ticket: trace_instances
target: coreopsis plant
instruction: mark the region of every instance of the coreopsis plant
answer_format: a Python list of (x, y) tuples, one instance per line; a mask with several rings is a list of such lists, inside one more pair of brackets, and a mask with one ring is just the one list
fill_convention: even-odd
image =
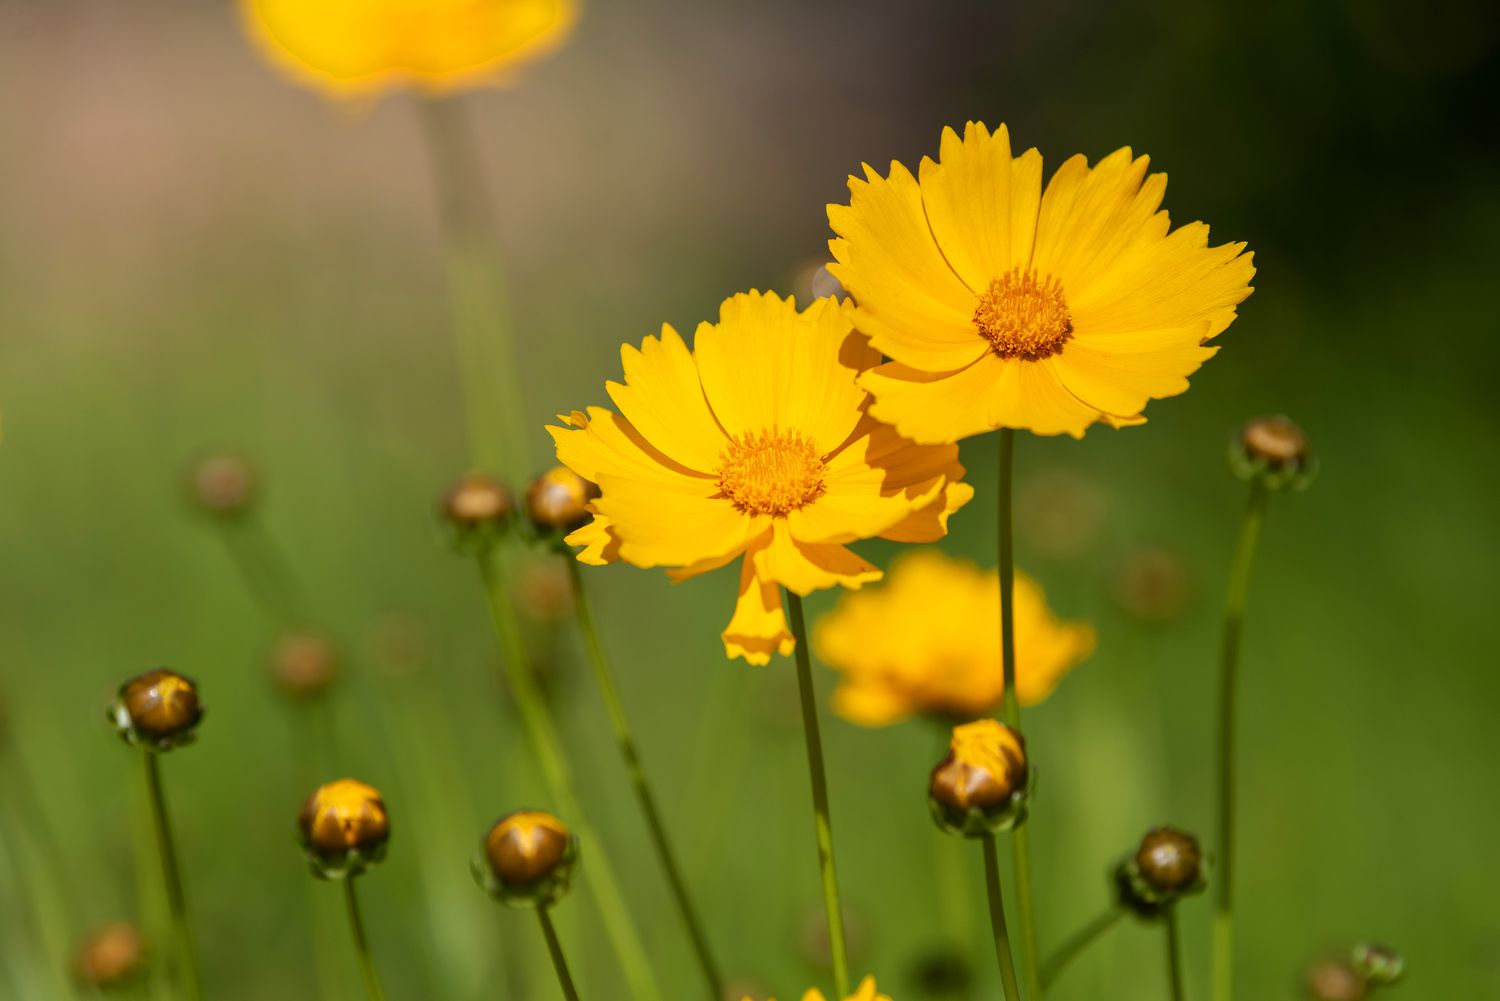
[(791, 298), (752, 291), (724, 301), (718, 322), (699, 325), (692, 350), (671, 326), (622, 352), (625, 381), (607, 386), (619, 413), (596, 407), (562, 417), (565, 426), (551, 428), (560, 461), (600, 488), (590, 522), (567, 537), (585, 564), (627, 562), (640, 567), (665, 567), (679, 581), (740, 561), (737, 609), (722, 636), (727, 656), (763, 665), (775, 651), (788, 656), (795, 646), (783, 611), (779, 587), (801, 595), (836, 586), (855, 588), (882, 577), (879, 569), (846, 547), (855, 540), (877, 537), (910, 542), (930, 542), (945, 534), (948, 516), (972, 497), (953, 445), (918, 446), (867, 414), (868, 395), (856, 380), (879, 362), (879, 354), (854, 332), (850, 307), (822, 298), (800, 312)]

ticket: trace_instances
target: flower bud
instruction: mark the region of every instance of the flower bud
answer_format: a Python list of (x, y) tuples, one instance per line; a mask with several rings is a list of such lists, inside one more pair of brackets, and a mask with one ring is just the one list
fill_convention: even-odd
[(387, 811), (380, 792), (369, 785), (350, 779), (342, 779), (322, 786), (311, 794), (304, 803), (298, 821), (300, 840), (315, 876), (326, 879), (336, 879), (357, 875), (384, 857), (390, 832)]
[(1171, 827), (1160, 827), (1149, 832), (1142, 840), (1136, 854), (1117, 867), (1116, 878), (1121, 903), (1143, 917), (1156, 918), (1183, 896), (1201, 892), (1205, 885), (1202, 853), (1197, 839), (1190, 834)]
[(481, 887), (498, 900), (510, 906), (550, 906), (567, 892), (578, 857), (578, 840), (560, 820), (548, 813), (537, 811), (519, 811), (502, 818), (493, 825), (481, 844), (481, 857), (474, 861), (473, 872)]
[(269, 665), (273, 682), (282, 693), (294, 699), (310, 699), (321, 695), (327, 691), (336, 678), (338, 664), (335, 650), (328, 638), (313, 632), (294, 632), (286, 634), (279, 639), (272, 651)]
[(1304, 431), (1286, 416), (1274, 415), (1255, 419), (1244, 425), (1230, 447), (1229, 462), (1236, 475), (1245, 480), (1259, 483), (1271, 490), (1304, 489), (1316, 474), (1316, 463)]
[(597, 486), (565, 466), (557, 466), (545, 472), (532, 481), (526, 495), (527, 514), (533, 525), (544, 534), (570, 532), (586, 523), (591, 516), (588, 505), (601, 494)]
[(490, 542), (505, 530), (514, 512), (515, 504), (510, 490), (497, 480), (482, 473), (469, 473), (457, 482), (443, 498), (441, 508), (443, 516), (456, 533), (456, 541), (462, 544), (477, 541)]
[(207, 455), (195, 463), (189, 473), (189, 491), (191, 500), (201, 510), (211, 515), (228, 519), (239, 517), (249, 511), (259, 494), (259, 483), (254, 469), (244, 457), (230, 453)]
[(1404, 972), (1404, 958), (1391, 947), (1370, 943), (1363, 943), (1354, 947), (1351, 953), (1350, 964), (1355, 973), (1370, 983), (1383, 986), (1397, 983), (1401, 979)]
[(168, 669), (156, 669), (127, 681), (120, 688), (116, 699), (108, 714), (125, 741), (157, 751), (164, 751), (191, 743), (196, 737), (195, 729), (203, 714), (195, 682)]
[(84, 943), (77, 956), (75, 968), (76, 978), (80, 985), (104, 991), (123, 991), (140, 984), (146, 975), (146, 949), (139, 933), (133, 925), (121, 921), (103, 926), (92, 933)]
[(930, 777), (929, 798), (934, 818), (939, 826), (951, 833), (974, 837), (1010, 829), (1024, 822), (1030, 793), (1031, 772), (1027, 762), (1024, 739), (1019, 733), (992, 719), (982, 719), (953, 728), (949, 753), (933, 770)]
[(1308, 971), (1305, 983), (1307, 996), (1313, 1001), (1363, 1001), (1368, 993), (1367, 983), (1347, 963), (1337, 960), (1328, 960), (1317, 963)]

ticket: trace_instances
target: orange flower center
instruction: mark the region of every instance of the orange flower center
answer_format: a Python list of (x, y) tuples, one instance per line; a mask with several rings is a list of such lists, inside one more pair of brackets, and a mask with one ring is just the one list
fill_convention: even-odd
[(972, 321), (1000, 358), (1037, 361), (1059, 353), (1063, 345), (1072, 335), (1071, 318), (1060, 282), (1049, 274), (1040, 280), (1034, 270), (1023, 272), (1018, 266), (999, 278), (995, 278), (980, 297)]
[(813, 502), (825, 492), (825, 465), (813, 442), (797, 431), (781, 431), (772, 429), (733, 438), (721, 457), (718, 479), (721, 494), (746, 514), (782, 517)]

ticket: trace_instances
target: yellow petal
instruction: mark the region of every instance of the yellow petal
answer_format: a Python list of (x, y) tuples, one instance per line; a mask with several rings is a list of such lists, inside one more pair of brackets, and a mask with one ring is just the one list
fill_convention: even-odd
[(597, 511), (609, 520), (620, 559), (639, 567), (686, 566), (742, 550), (748, 543), (756, 523), (719, 496), (716, 482), (679, 475), (674, 482), (658, 478), (646, 481), (607, 474), (596, 481), (601, 489), (601, 497), (593, 503)]
[(1073, 311), (1087, 302), (1089, 285), (1110, 268), (1140, 240), (1164, 236), (1168, 224), (1165, 213), (1158, 213), (1167, 180), (1161, 173), (1147, 179), (1148, 157), (1133, 158), (1129, 147), (1120, 149), (1091, 169), (1081, 154), (1068, 159), (1053, 176), (1042, 196), (1032, 266), (1041, 275), (1052, 275), (1061, 281)]
[(733, 617), (721, 636), (728, 658), (742, 658), (754, 665), (768, 664), (772, 653), (790, 656), (796, 644), (786, 624), (779, 586), (757, 579), (752, 554), (747, 553), (743, 560), (739, 585), (739, 593)]
[(1140, 413), (1149, 400), (1173, 396), (1188, 390), (1188, 377), (1219, 349), (1200, 343), (1208, 327), (1205, 321), (1174, 330), (1069, 342), (1060, 355), (1048, 360), (1062, 383), (1072, 394), (1098, 410), (1124, 416)]
[(583, 547), (576, 557), (579, 561), (588, 565), (604, 565), (618, 561), (618, 540), (611, 534), (609, 520), (596, 513), (592, 520), (568, 535), (564, 541), (568, 546)]
[(932, 543), (945, 536), (948, 530), (948, 518), (973, 498), (975, 489), (967, 483), (948, 482), (938, 497), (925, 506), (915, 510), (903, 520), (881, 534), (881, 538), (904, 543)]
[(607, 390), (625, 418), (654, 446), (686, 467), (708, 475), (718, 468), (728, 442), (705, 401), (693, 355), (674, 328), (664, 324), (659, 338), (645, 337), (639, 350), (628, 344), (621, 347), (625, 383), (608, 383)]
[(847, 588), (857, 588), (865, 583), (881, 579), (881, 571), (842, 545), (832, 544), (804, 543), (793, 538), (786, 524), (778, 520), (770, 544), (752, 554), (758, 576), (763, 580), (775, 582), (804, 597), (814, 591), (841, 585)]
[(658, 480), (671, 486), (681, 476), (701, 476), (667, 456), (644, 438), (627, 420), (605, 409), (593, 407), (585, 415), (577, 412), (564, 419), (568, 427), (547, 426), (554, 441), (558, 460), (584, 478), (597, 483), (606, 475), (620, 475), (639, 480)]

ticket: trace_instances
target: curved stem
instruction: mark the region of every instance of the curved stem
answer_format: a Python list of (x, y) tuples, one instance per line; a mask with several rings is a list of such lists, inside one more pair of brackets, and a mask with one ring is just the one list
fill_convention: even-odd
[(1125, 912), (1119, 906), (1111, 906), (1071, 936), (1049, 957), (1041, 968), (1040, 979), (1044, 987), (1051, 986), (1071, 962), (1118, 922)]
[[(1020, 733), (1020, 704), (1017, 686), (1014, 617), (1014, 580), (1013, 475), (1015, 439), (1015, 429), (1001, 428), (999, 434), (997, 521), (998, 537), (1003, 703), (1004, 719), (1010, 728)], [(1011, 832), (1010, 842), (1018, 912), (1021, 965), (1029, 998), (1040, 999), (1043, 995), (1043, 983), (1039, 970), (1039, 953), (1031, 873), (1028, 829), (1023, 823)]]
[(612, 947), (633, 996), (639, 1001), (659, 1001), (661, 996), (640, 939), (629, 914), (602, 841), (593, 834), (580, 807), (558, 733), (531, 668), (513, 606), (505, 592), (497, 554), (491, 546), (478, 553), (478, 562), (508, 681), (531, 750), (553, 802), (588, 849), (589, 865), (581, 867), (581, 878), (590, 885)]
[(1178, 923), (1176, 905), (1167, 908), (1164, 921), (1167, 950), (1168, 973), (1171, 992), (1171, 1001), (1183, 1001), (1184, 996), (1182, 964)]
[(837, 997), (845, 998), (850, 992), (847, 951), (835, 861), (827, 786), (816, 699), (812, 678), (804, 615), (800, 596), (787, 589), (786, 593), (791, 629), (794, 639), (801, 708), (811, 783), (818, 854)]
[(196, 949), (188, 918), (182, 880), (161, 779), (157, 751), (143, 750), (147, 778), (148, 794), (167, 898), (178, 946), (177, 965), (179, 987), (188, 1001), (198, 1001), (202, 998)]
[(355, 885), (356, 876), (350, 875), (343, 879), (346, 906), (357, 958), (369, 1001), (383, 1001), (384, 996), (368, 943), (356, 894)]
[(1006, 923), (994, 834), (987, 833), (982, 836), (982, 843), (987, 891), (993, 936), (1005, 997), (1009, 1001), (1019, 1001), (1021, 995), (1017, 984), (1015, 967)]
[(724, 996), (722, 979), (700, 917), (695, 907), (678, 863), (636, 747), (632, 731), (625, 714), (576, 559), (567, 558), (572, 584), (577, 620), (589, 652), (597, 684), (606, 705), (618, 747), (660, 863), (665, 873), (678, 910), (689, 934), (697, 962), (713, 999)]
[(1236, 767), (1235, 754), (1236, 711), (1239, 654), (1244, 614), (1255, 550), (1269, 495), (1264, 485), (1256, 480), (1251, 487), (1249, 502), (1241, 524), (1229, 582), (1222, 633), (1218, 763), (1218, 821), (1219, 849), (1216, 908), (1214, 928), (1214, 1001), (1231, 1001), (1233, 989), (1233, 880)]
[(566, 1001), (578, 1001), (578, 995), (573, 981), (559, 940), (549, 915), (547, 906), (538, 906), (536, 910), (550, 956)]

